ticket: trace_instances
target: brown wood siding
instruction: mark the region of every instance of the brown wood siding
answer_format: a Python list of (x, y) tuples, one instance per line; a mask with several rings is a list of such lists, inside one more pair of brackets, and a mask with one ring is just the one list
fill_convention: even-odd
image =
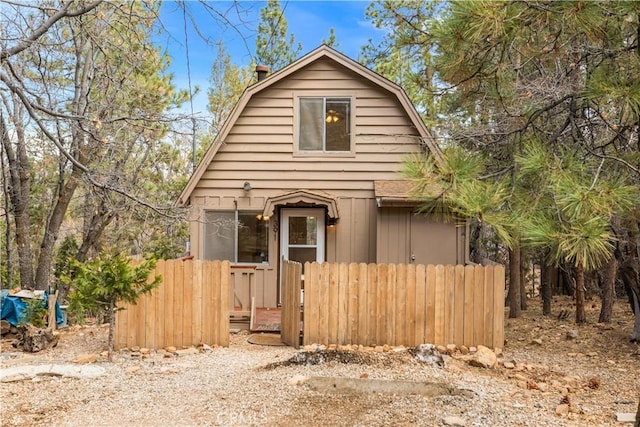
[[(254, 189), (262, 188), (275, 190), (300, 189), (318, 189), (327, 191), (372, 189), (371, 181), (385, 179), (398, 179), (402, 160), (406, 155), (420, 150), (418, 135), (398, 101), (388, 93), (347, 69), (329, 60), (319, 60), (259, 93), (251, 99), (229, 133), (198, 185), (197, 189), (219, 190), (230, 194), (237, 193), (244, 181), (250, 181)], [(318, 156), (302, 157), (294, 155), (294, 106), (296, 92), (331, 96), (338, 90), (341, 96), (348, 92), (355, 101), (355, 155), (346, 157), (336, 156)]]
[[(190, 195), (196, 221), (191, 224), (191, 249), (196, 258), (202, 257), (203, 224), (197, 221), (206, 209), (261, 209), (265, 204), (266, 199), (290, 191), (301, 190), (322, 191), (336, 198), (340, 217), (338, 224), (327, 228), (326, 259), (333, 262), (375, 262), (377, 254), (376, 234), (377, 212), (374, 193), (374, 181), (401, 179), (402, 160), (409, 154), (422, 151), (419, 134), (396, 97), (368, 80), (333, 61), (325, 59), (313, 63), (257, 93), (250, 99), (225, 138), (202, 177)], [(354, 152), (317, 156), (294, 152), (295, 107), (296, 95), (349, 96), (354, 100), (355, 118)], [(256, 273), (256, 306), (276, 307), (279, 247), (276, 232), (269, 235), (269, 266), (258, 266)], [(253, 189), (249, 192), (243, 191), (243, 183), (249, 181)]]

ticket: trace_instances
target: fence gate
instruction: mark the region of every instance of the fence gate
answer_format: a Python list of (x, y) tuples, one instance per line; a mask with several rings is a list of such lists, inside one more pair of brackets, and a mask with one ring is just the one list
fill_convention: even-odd
[(281, 332), (281, 339), (284, 343), (297, 349), (300, 347), (300, 337), (302, 316), (301, 307), (301, 293), (302, 283), (301, 279), (302, 269), (302, 265), (297, 262), (287, 260), (283, 260), (282, 267), (281, 285), (282, 293)]

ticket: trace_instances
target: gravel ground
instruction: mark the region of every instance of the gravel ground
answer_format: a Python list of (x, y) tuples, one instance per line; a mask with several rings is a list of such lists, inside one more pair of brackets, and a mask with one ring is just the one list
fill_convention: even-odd
[[(409, 351), (398, 349), (382, 353), (371, 350), (342, 350), (350, 356), (350, 364), (333, 361), (315, 365), (282, 364), (299, 352), (290, 347), (249, 345), (246, 333), (232, 334), (230, 347), (182, 351), (179, 356), (151, 352), (148, 357), (135, 357), (125, 352), (110, 364), (101, 355), (94, 364), (107, 369), (104, 376), (92, 380), (40, 375), (32, 380), (0, 383), (1, 421), (3, 426), (55, 425), (60, 426), (138, 426), (261, 425), (438, 426), (455, 421), (467, 426), (578, 426), (623, 425), (615, 420), (616, 413), (635, 413), (640, 395), (640, 347), (627, 341), (632, 320), (622, 307), (614, 324), (602, 326), (593, 322), (578, 328), (570, 322), (538, 316), (532, 308), (523, 319), (509, 320), (506, 325), (507, 344), (497, 370), (472, 367), (459, 355), (446, 359), (445, 368), (431, 366), (416, 360)], [(59, 346), (32, 356), (16, 352), (3, 340), (0, 356), (3, 368), (46, 363), (68, 363), (83, 354), (98, 354), (106, 348), (106, 327), (71, 327), (61, 333)], [(304, 379), (315, 376), (341, 378), (424, 381), (442, 383), (466, 391), (460, 394), (435, 397), (378, 393), (344, 393), (315, 391)]]

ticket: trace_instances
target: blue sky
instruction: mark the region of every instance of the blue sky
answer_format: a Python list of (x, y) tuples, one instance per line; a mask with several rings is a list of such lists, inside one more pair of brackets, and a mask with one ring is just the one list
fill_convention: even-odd
[[(167, 49), (172, 59), (171, 71), (174, 75), (174, 82), (181, 89), (188, 89), (187, 56), (188, 56), (192, 88), (199, 85), (200, 93), (194, 97), (194, 113), (206, 114), (206, 94), (210, 72), (216, 50), (214, 43), (222, 39), (235, 64), (245, 66), (250, 63), (255, 51), (255, 36), (261, 10), (267, 3), (262, 1), (240, 1), (235, 3), (226, 1), (208, 1), (206, 6), (197, 1), (187, 1), (186, 36), (183, 10), (171, 1), (164, 1), (160, 13), (160, 22), (164, 30), (156, 40), (161, 47)], [(328, 38), (330, 28), (334, 28), (339, 50), (356, 60), (362, 47), (369, 39), (378, 40), (383, 33), (365, 19), (365, 11), (370, 1), (326, 1), (280, 0), (288, 26), (288, 32), (294, 34), (296, 40), (304, 45), (301, 54), (309, 52), (321, 44), (322, 40)], [(191, 109), (186, 105), (181, 110), (187, 112)], [(203, 40), (203, 36), (209, 39), (210, 44)], [(188, 40), (188, 55), (186, 45), (185, 39)]]

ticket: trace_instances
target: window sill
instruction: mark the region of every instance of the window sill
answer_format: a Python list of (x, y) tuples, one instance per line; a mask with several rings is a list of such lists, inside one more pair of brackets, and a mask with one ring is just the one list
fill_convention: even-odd
[(312, 151), (306, 152), (302, 151), (298, 151), (293, 153), (293, 157), (300, 158), (352, 158), (356, 156), (355, 152), (330, 152)]

